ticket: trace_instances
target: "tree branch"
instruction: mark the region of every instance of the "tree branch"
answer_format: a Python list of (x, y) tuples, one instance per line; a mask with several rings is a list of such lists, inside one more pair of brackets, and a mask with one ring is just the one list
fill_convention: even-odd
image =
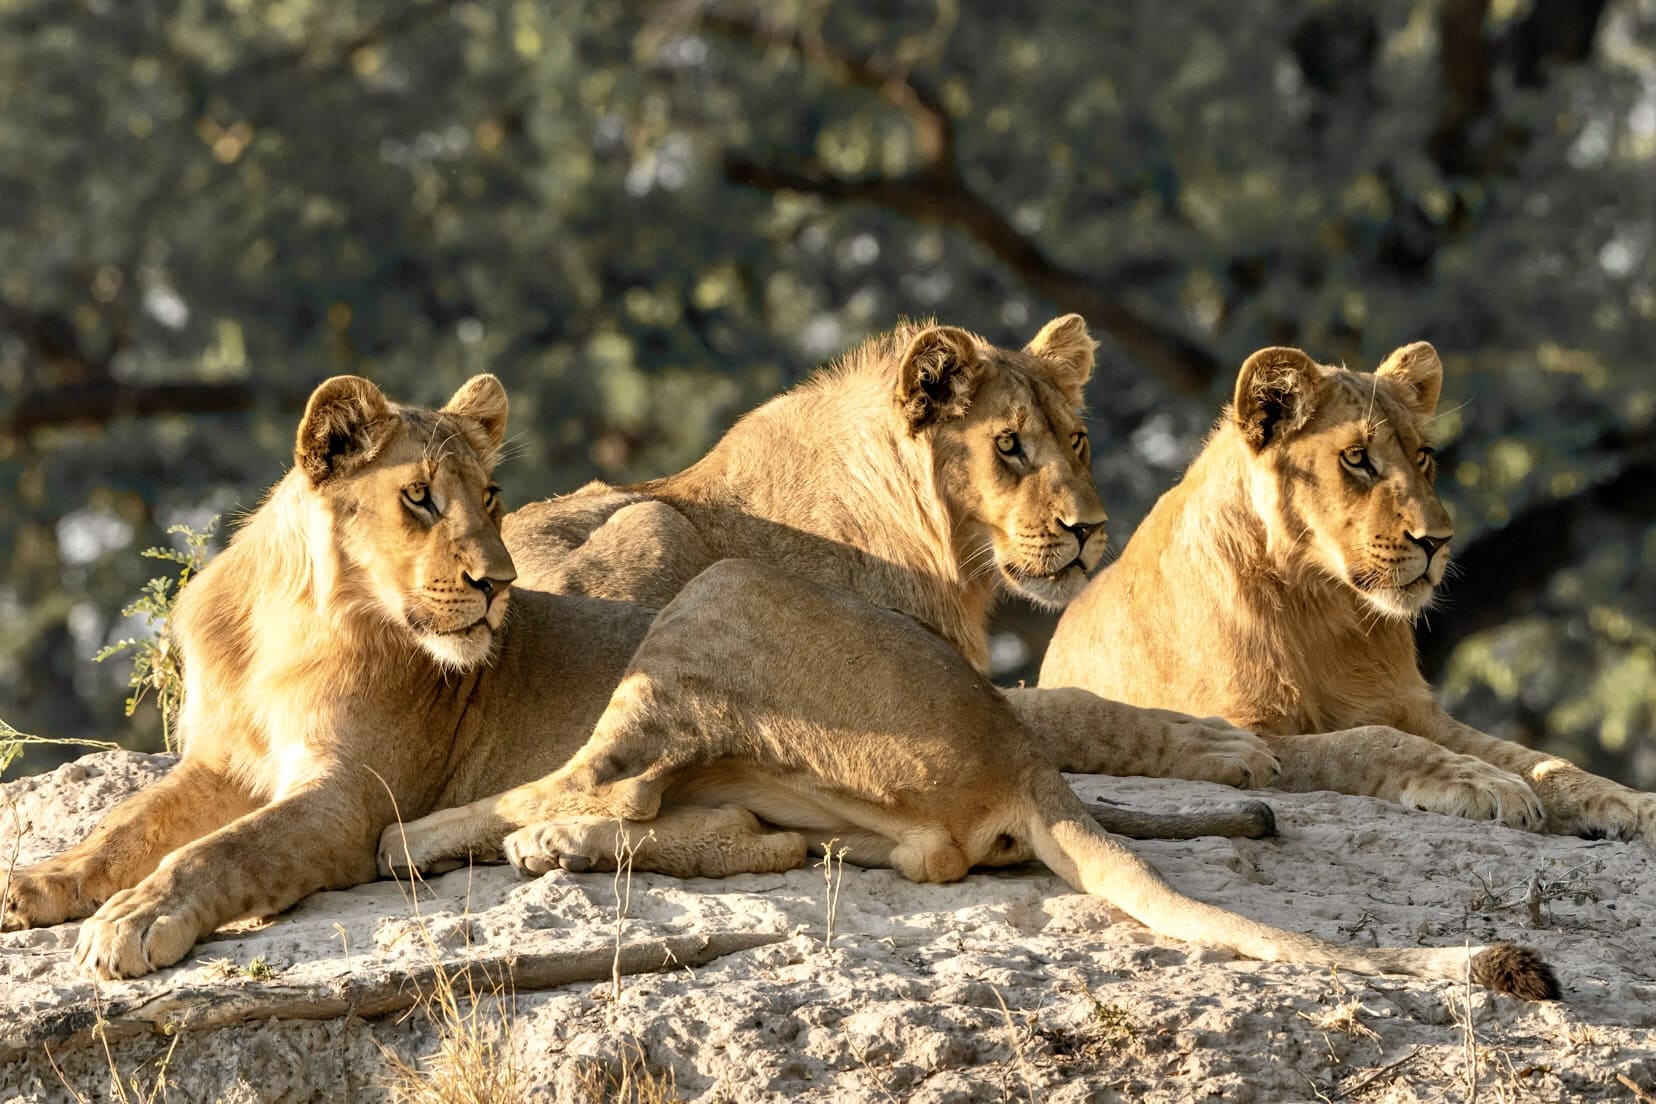
[(819, 196), (832, 201), (866, 203), (921, 222), (951, 226), (966, 232), (1032, 290), (1062, 310), (1080, 313), (1134, 358), (1153, 369), (1182, 391), (1204, 391), (1219, 371), (1219, 361), (1210, 351), (1174, 326), (1158, 320), (1127, 304), (1110, 288), (1113, 281), (1062, 266), (966, 183), (958, 164), (954, 124), (941, 100), (905, 72), (874, 59), (848, 57), (815, 35), (723, 14), (707, 13), (698, 18), (702, 28), (796, 54), (839, 84), (873, 90), (908, 117), (915, 130), (921, 168), (905, 176), (847, 178), (811, 161), (791, 165), (765, 164), (733, 151), (725, 154), (725, 173), (729, 181), (771, 192), (788, 191)]
[(1443, 94), (1440, 115), (1427, 143), (1428, 153), (1446, 174), (1479, 177), (1502, 168), (1528, 141), (1534, 126), (1496, 119), (1495, 73), (1498, 64), (1511, 70), (1517, 85), (1536, 88), (1546, 83), (1548, 67), (1555, 63), (1582, 63), (1590, 58), (1608, 0), (1536, 0), (1528, 13), (1493, 43), (1484, 32), (1491, 0), (1445, 0), (1439, 20), (1440, 51), (1439, 70)]
[(1604, 442), (1607, 449), (1625, 454), (1628, 462), (1615, 476), (1588, 486), (1570, 497), (1545, 500), (1517, 513), (1507, 524), (1482, 534), (1455, 557), (1459, 576), (1447, 590), (1448, 614), (1420, 625), (1416, 634), (1422, 668), (1429, 680), (1436, 682), (1454, 649), (1468, 637), (1506, 623), (1538, 597), (1559, 571), (1580, 560), (1581, 547), (1570, 538), (1590, 515), (1603, 512), (1638, 521), (1656, 522), (1656, 440), (1624, 441), (1619, 449), (1611, 439)]
[(662, 936), (624, 946), (484, 955), (453, 962), (422, 964), (405, 968), (367, 968), (328, 982), (203, 985), (150, 986), (131, 996), (103, 1005), (93, 991), (70, 999), (64, 1005), (22, 1015), (0, 1032), (0, 1064), (45, 1046), (71, 1046), (97, 1036), (107, 1042), (143, 1035), (215, 1030), (274, 1019), (325, 1020), (348, 1016), (375, 1017), (406, 1010), (446, 983), (459, 993), (528, 992), (643, 973), (699, 966), (722, 956), (784, 941), (787, 935), (736, 931)]
[(248, 410), (265, 402), (273, 402), (283, 409), (299, 409), (309, 393), (309, 388), (245, 381), (223, 382), (186, 382), (147, 384), (127, 384), (107, 381), (84, 384), (72, 384), (25, 394), (0, 422), (0, 436), (21, 438), (47, 427), (81, 424), (102, 424), (121, 417), (175, 414), (186, 415), (235, 413)]

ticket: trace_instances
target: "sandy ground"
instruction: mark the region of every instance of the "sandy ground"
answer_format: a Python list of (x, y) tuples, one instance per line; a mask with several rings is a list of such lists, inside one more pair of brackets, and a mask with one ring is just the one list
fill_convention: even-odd
[[(1556, 967), (1566, 991), (1562, 1004), (1531, 1005), (1458, 986), (1261, 964), (1151, 937), (1140, 927), (1033, 866), (941, 886), (915, 886), (886, 871), (844, 870), (829, 943), (824, 869), (714, 881), (635, 875), (621, 919), (614, 875), (558, 873), (527, 882), (505, 867), (460, 870), (433, 881), (414, 901), (392, 882), (314, 896), (275, 920), (220, 932), (176, 967), (135, 983), (91, 985), (69, 965), (78, 925), (0, 936), (0, 1100), (111, 1100), (112, 1068), (148, 1095), (164, 1062), (163, 1100), (364, 1101), (388, 1099), (394, 1057), (429, 1064), (443, 1035), (426, 1010), (407, 1007), (440, 964), (475, 967), (459, 981), (489, 992), (509, 977), (512, 993), (480, 1002), (477, 1023), (532, 1099), (580, 1100), (640, 1073), (665, 1081), (686, 1101), (990, 1101), (1656, 1101), (1656, 861), (1644, 846), (1538, 837), (1340, 795), (1271, 795), (1281, 838), (1137, 844), (1182, 890), (1337, 941), (1450, 945), (1509, 937), (1536, 945)], [(167, 768), (165, 758), (111, 752), (0, 788), (0, 847), (28, 862), (76, 841), (109, 805)], [(1235, 792), (1206, 784), (1076, 777), (1082, 793), (1169, 810), (1235, 799)], [(1523, 900), (1534, 879), (1541, 899), (1535, 917)]]

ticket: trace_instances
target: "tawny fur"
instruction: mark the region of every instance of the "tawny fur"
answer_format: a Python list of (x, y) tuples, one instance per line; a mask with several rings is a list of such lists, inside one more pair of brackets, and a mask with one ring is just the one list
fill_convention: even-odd
[[(662, 606), (709, 564), (731, 556), (759, 560), (858, 595), (875, 606), (899, 609), (933, 628), (981, 670), (988, 664), (988, 614), (1003, 589), (1059, 606), (1076, 595), (1106, 546), (1105, 515), (1093, 484), (1081, 407), (1083, 389), (1094, 367), (1094, 343), (1079, 315), (1053, 319), (1021, 352), (996, 347), (961, 329), (917, 321), (870, 340), (801, 385), (744, 416), (702, 460), (677, 475), (620, 488), (595, 482), (573, 493), (523, 507), (505, 519), (504, 534), (521, 575), (519, 586)], [(1126, 775), (1178, 769), (1193, 777), (1241, 785), (1269, 784), (1276, 762), (1256, 737), (1214, 718), (1198, 719), (1175, 709), (1143, 711), (1079, 692), (1054, 694), (1009, 690), (1015, 710), (1053, 755), (1074, 770)], [(1015, 437), (1016, 455), (1000, 452)]]
[[(850, 862), (891, 867), (916, 882), (952, 881), (974, 867), (1040, 859), (1078, 890), (1101, 896), (1162, 935), (1229, 948), (1251, 957), (1366, 972), (1460, 979), (1470, 967), (1479, 982), (1534, 999), (1557, 998), (1557, 982), (1537, 956), (1505, 947), (1426, 949), (1343, 947), (1261, 923), (1184, 896), (1097, 824), (1006, 702), (950, 646), (913, 619), (754, 561), (727, 559), (702, 572), (657, 616), (591, 739), (567, 765), (546, 779), (388, 831), (380, 847), (383, 866), (431, 866), (456, 857), (502, 850), (523, 870), (612, 868), (620, 831), (638, 843), (632, 868), (707, 875), (803, 864), (808, 848), (838, 839)], [(710, 826), (708, 809), (751, 811), (781, 830), (765, 832), (752, 820)], [(705, 869), (688, 868), (712, 830), (717, 836)]]
[[(13, 929), (94, 915), (81, 932), (79, 959), (102, 976), (132, 976), (177, 961), (201, 935), (234, 918), (276, 912), (319, 888), (350, 886), (374, 876), (374, 845), (385, 825), (521, 784), (563, 764), (590, 734), (655, 611), (630, 603), (514, 586), (515, 565), (499, 535), (499, 505), (489, 482), (505, 430), (507, 398), (495, 378), (480, 375), (436, 413), (396, 406), (366, 380), (340, 376), (316, 389), (296, 435), (295, 466), (180, 599), (175, 628), (187, 675), (181, 763), (167, 778), (115, 809), (83, 844), (8, 879), (0, 924)], [(852, 504), (878, 514), (883, 490), (894, 493), (885, 528), (895, 532), (925, 512), (946, 527), (976, 471), (931, 461), (965, 413), (939, 411), (928, 425), (881, 439), (914, 462), (848, 494), (817, 535), (763, 545), (781, 561), (865, 593), (910, 603), (982, 637), (985, 601), (962, 598), (951, 614), (945, 585), (929, 579), (908, 587), (882, 556), (901, 541), (868, 539), (846, 523)], [(951, 369), (976, 381), (965, 392), (981, 409), (1020, 419), (1034, 451), (1024, 482), (1062, 484), (1082, 512), (1097, 506), (1070, 456), (1043, 443), (1049, 414), (1070, 419), (1091, 360), (1084, 326), (1073, 316), (1047, 327), (1062, 354), (1046, 357), (1042, 337), (1023, 354), (991, 349)], [(1196, 768), (1221, 781), (1242, 780), (1268, 760), (1247, 733), (1085, 700), (1045, 714), (1080, 755), (1107, 765), (1171, 743), (1200, 749)], [(901, 371), (909, 354), (938, 346), (938, 327), (919, 327), (867, 347), (847, 367), (801, 389), (820, 410), (841, 410), (840, 421), (818, 427), (851, 443), (899, 419)], [(1187, 820), (1100, 809), (1113, 827), (1141, 834), (1266, 830), (1258, 807)], [(628, 547), (651, 579), (651, 548), (671, 558), (702, 538), (669, 506), (650, 499), (630, 515), (678, 526), (685, 541), (642, 539)], [(907, 562), (931, 564), (957, 584), (967, 567), (935, 549)], [(741, 432), (727, 446), (761, 481), (766, 469)], [(852, 446), (861, 463), (831, 468), (822, 482), (885, 469)], [(809, 488), (808, 474), (777, 461), (778, 479), (791, 495)], [(770, 446), (786, 452), (809, 431), (782, 435), (779, 421)], [(902, 478), (950, 471), (949, 480), (903, 487)], [(825, 443), (809, 455), (828, 466), (840, 455)], [(733, 513), (708, 506), (690, 514), (725, 522)], [(861, 424), (850, 409), (860, 397), (875, 409)], [(770, 406), (743, 425), (771, 426)], [(725, 825), (747, 823), (740, 809), (721, 814)], [(771, 534), (781, 525), (755, 520), (751, 532)], [(733, 479), (726, 495), (753, 490)], [(1072, 405), (1050, 404), (1053, 389)]]
[(1419, 671), (1413, 633), (1415, 615), (1428, 607), (1449, 561), (1450, 520), (1432, 485), (1436, 470), (1427, 445), (1441, 383), (1441, 364), (1431, 345), (1421, 342), (1397, 350), (1372, 374), (1317, 365), (1297, 349), (1264, 349), (1244, 364), (1233, 401), (1181, 482), (1161, 498), (1116, 561), (1067, 609), (1049, 646), (1040, 677), (1041, 687), (1077, 687), (1129, 703), (1212, 713), (1261, 733), (1282, 766), (1278, 787), (1372, 795), (1443, 813), (1497, 820), (1510, 826), (1595, 836), (1656, 838), (1656, 798), (1581, 771), (1563, 760), (1478, 732), (1446, 715)]
[[(202, 935), (235, 918), (277, 912), (317, 889), (354, 885), (375, 878), (374, 844), (387, 823), (498, 790), (561, 764), (588, 733), (654, 612), (618, 603), (529, 593), (512, 594), (510, 623), (504, 617), (514, 567), (498, 534), (499, 508), (488, 482), (504, 429), (506, 401), (498, 380), (476, 377), (440, 413), (397, 407), (365, 380), (342, 376), (319, 387), (300, 426), (293, 469), (179, 599), (174, 627), (186, 674), (182, 760), (168, 776), (120, 805), (78, 847), (12, 877), (5, 889), (4, 927), (30, 927), (87, 916), (76, 953), (83, 966), (106, 978), (141, 974), (176, 961)], [(540, 740), (547, 716), (575, 716), (578, 728)]]

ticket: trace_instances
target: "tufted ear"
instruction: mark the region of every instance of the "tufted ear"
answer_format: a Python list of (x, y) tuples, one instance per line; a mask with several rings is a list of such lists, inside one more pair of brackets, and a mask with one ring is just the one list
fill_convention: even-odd
[(1055, 365), (1054, 381), (1071, 404), (1078, 407), (1082, 404), (1084, 386), (1093, 374), (1097, 343), (1090, 336), (1084, 318), (1078, 314), (1069, 314), (1048, 322), (1025, 348), (1024, 352), (1051, 362)]
[(964, 330), (946, 326), (932, 326), (918, 333), (911, 342), (900, 363), (896, 399), (912, 434), (942, 419), (962, 416), (969, 407), (981, 373), (982, 364), (976, 339)]
[(378, 387), (366, 378), (346, 375), (330, 378), (317, 387), (310, 397), (296, 437), (294, 463), (304, 471), (314, 485), (372, 458), (378, 447), (372, 428), (389, 414), (388, 402)]
[(443, 412), (455, 414), (475, 419), (480, 422), (487, 437), (487, 451), (491, 456), (498, 451), (504, 439), (508, 413), (508, 401), (504, 387), (495, 375), (485, 373), (473, 376), (460, 388), (443, 408)]
[(1423, 420), (1433, 417), (1440, 396), (1442, 377), (1442, 364), (1435, 349), (1429, 342), (1421, 341), (1400, 348), (1392, 352), (1376, 370), (1376, 375), (1388, 377), (1402, 385), (1405, 400), (1417, 416)]
[(1231, 414), (1256, 452), (1274, 441), (1303, 427), (1314, 412), (1317, 391), (1322, 377), (1321, 369), (1305, 352), (1294, 348), (1272, 347), (1256, 351), (1244, 362), (1237, 381)]

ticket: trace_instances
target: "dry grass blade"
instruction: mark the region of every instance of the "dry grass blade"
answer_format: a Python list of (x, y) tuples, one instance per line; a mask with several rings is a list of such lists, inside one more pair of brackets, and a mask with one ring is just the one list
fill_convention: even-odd
[(1025, 1053), (1022, 1037), (999, 990), (991, 988), (1001, 1012), (1016, 1066), (1023, 1081), (1026, 1098), (1030, 1104), (1038, 1104), (1039, 1098), (1036, 1092), (1032, 1068)]
[[(146, 1089), (137, 1072), (123, 1077), (111, 1047), (108, 1032), (109, 1025), (101, 1006), (91, 1032), (100, 1044), (109, 1078), (109, 1089), (103, 1098), (115, 1104), (155, 1104), (166, 1101), (168, 1086), (167, 1073), (180, 1036), (174, 1032), (171, 1042), (157, 1061), (153, 1079)], [(45, 1046), (44, 1051), (55, 1076), (78, 1104), (89, 1104), (89, 1099), (71, 1084), (65, 1072), (59, 1065), (50, 1047)]]
[[(519, 1069), (511, 1060), (511, 1036), (515, 1010), (511, 972), (504, 963), (494, 970), (477, 963), (450, 964), (421, 910), (417, 891), (425, 884), (408, 852), (403, 833), (406, 867), (411, 873), (404, 893), (430, 969), (430, 984), (419, 992), (415, 1007), (434, 1026), (438, 1037), (436, 1050), (413, 1063), (386, 1047), (381, 1049), (391, 1071), (386, 1085), (397, 1104), (527, 1104), (530, 1099)], [(469, 925), (470, 886), (462, 926)], [(396, 823), (403, 824), (399, 809)]]
[(1656, 1095), (1644, 1089), (1625, 1074), (1617, 1073), (1616, 1078), (1619, 1083), (1633, 1093), (1639, 1104), (1656, 1104)]
[(654, 1070), (650, 1067), (642, 1045), (636, 1038), (623, 1042), (613, 1061), (607, 1063), (589, 1059), (582, 1062), (577, 1075), (576, 1088), (581, 1104), (678, 1104), (683, 1099), (677, 1091), (675, 1075), (671, 1069)]
[(825, 890), (825, 948), (831, 948), (837, 916), (838, 905), (843, 878), (843, 867), (846, 848), (834, 849), (838, 839), (834, 838), (824, 843), (824, 854), (822, 860), (816, 865), (824, 870)]

